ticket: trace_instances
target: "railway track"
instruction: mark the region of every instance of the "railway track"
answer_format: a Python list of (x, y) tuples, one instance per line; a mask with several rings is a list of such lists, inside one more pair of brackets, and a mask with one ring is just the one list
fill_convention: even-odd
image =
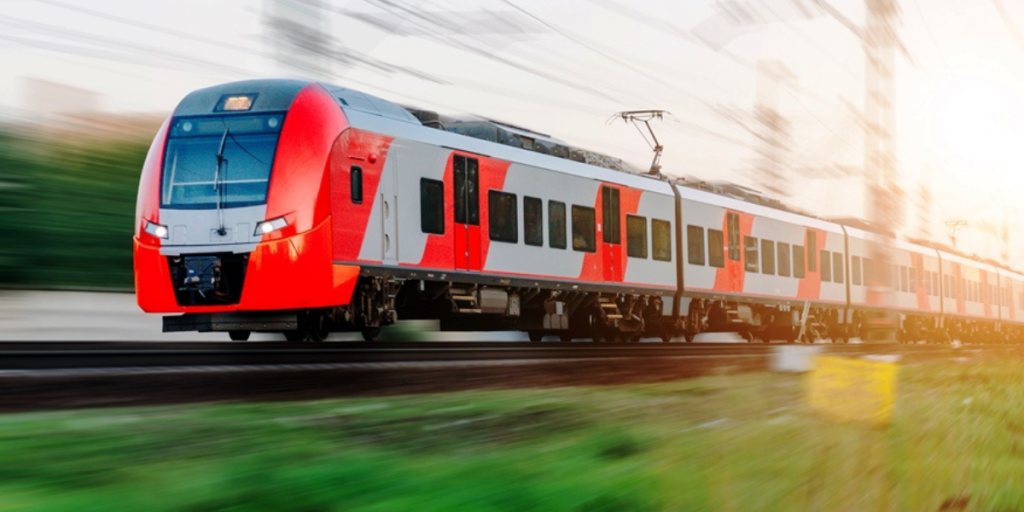
[[(538, 360), (683, 357), (688, 358), (731, 357), (766, 357), (776, 345), (764, 344), (673, 343), (607, 344), (581, 343), (478, 343), (453, 342), (329, 343), (114, 343), (75, 342), (71, 343), (0, 343), (0, 370), (80, 369), (84, 368), (209, 367), (225, 366), (390, 363)], [(850, 354), (908, 352), (932, 352), (948, 350), (948, 347), (924, 346), (819, 345), (829, 352)]]
[[(333, 343), (311, 344), (256, 343), (0, 343), (0, 412), (226, 401), (288, 401), (344, 397), (453, 392), (497, 388), (614, 385), (671, 381), (710, 375), (726, 375), (769, 370), (774, 345), (718, 344), (466, 343)], [(820, 345), (825, 352), (855, 355), (870, 353), (897, 353), (913, 357), (934, 358), (966, 353), (945, 347), (914, 346)]]

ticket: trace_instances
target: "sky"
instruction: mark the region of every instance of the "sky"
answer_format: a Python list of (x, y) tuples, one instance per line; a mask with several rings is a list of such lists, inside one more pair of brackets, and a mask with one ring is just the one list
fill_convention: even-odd
[[(779, 158), (786, 178), (780, 200), (821, 217), (870, 217), (864, 206), (864, 51), (860, 39), (812, 0), (559, 0), (321, 0), (320, 10), (310, 11), (306, 0), (180, 0), (173, 2), (106, 0), (0, 0), (0, 115), (30, 117), (25, 78), (48, 80), (100, 93), (100, 107), (107, 112), (166, 114), (191, 90), (224, 82), (263, 77), (315, 78), (354, 88), (403, 104), (435, 109), (445, 114), (470, 113), (526, 127), (579, 146), (620, 157), (643, 169), (650, 165), (652, 150), (637, 129), (614, 116), (622, 110), (665, 109), (673, 114), (651, 123), (664, 149), (663, 173), (709, 181), (725, 180), (764, 189), (753, 169), (758, 157), (754, 104), (771, 100), (791, 127), (787, 151)], [(1024, 37), (1024, 4), (1000, 0), (901, 0), (898, 33), (905, 51), (898, 56), (895, 74), (896, 153), (907, 213), (898, 227), (903, 234), (949, 242), (948, 220), (964, 219), (970, 224), (957, 232), (959, 249), (997, 259), (1002, 245), (989, 231), (1003, 222), (1009, 223), (1012, 259), (1024, 260), (1024, 219), (1014, 193), (1024, 185)], [(330, 51), (332, 59), (306, 57), (267, 25), (268, 14), (279, 15), (326, 37), (304, 41)], [(864, 0), (826, 0), (839, 15), (859, 26), (865, 22)], [(757, 77), (759, 62), (784, 66), (791, 77), (774, 83)], [(919, 223), (921, 182), (934, 197), (927, 222)]]

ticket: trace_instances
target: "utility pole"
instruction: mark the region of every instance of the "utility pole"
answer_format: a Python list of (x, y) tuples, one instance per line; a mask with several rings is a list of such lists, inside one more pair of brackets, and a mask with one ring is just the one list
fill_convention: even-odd
[[(870, 184), (867, 205), (872, 224), (878, 228), (885, 226), (898, 226), (902, 217), (898, 202), (895, 144), (895, 60), (897, 48), (901, 46), (894, 26), (900, 12), (896, 0), (866, 0), (867, 16), (862, 39), (866, 57), (865, 68), (865, 170)], [(892, 311), (892, 295), (889, 272), (892, 257), (889, 243), (881, 233), (875, 233), (872, 254), (875, 271), (869, 280), (867, 303), (875, 308), (866, 318), (866, 343), (895, 343), (900, 317)]]
[(918, 197), (919, 201), (918, 222), (919, 235), (924, 239), (931, 240), (931, 224), (933, 207), (932, 198), (929, 186), (932, 182), (932, 170), (930, 165), (926, 164), (923, 168), (921, 176), (918, 185)]
[(796, 76), (778, 60), (758, 61), (757, 69), (758, 73), (757, 92), (758, 102), (755, 106), (754, 115), (758, 128), (755, 134), (759, 140), (758, 157), (755, 170), (762, 189), (775, 198), (781, 200), (788, 194), (788, 182), (783, 163), (789, 149), (790, 127), (788, 120), (779, 112), (779, 89), (782, 82), (792, 80)]
[(333, 42), (328, 30), (328, 18), (322, 0), (263, 0), (263, 23), (267, 31), (265, 36), (280, 72), (286, 75), (322, 80), (331, 77), (332, 46)]

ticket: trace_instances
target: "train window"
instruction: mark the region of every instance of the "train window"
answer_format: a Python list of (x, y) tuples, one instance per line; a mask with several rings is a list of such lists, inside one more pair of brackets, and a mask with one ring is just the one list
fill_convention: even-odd
[(621, 244), (621, 234), (620, 226), (621, 220), (619, 206), (619, 189), (606, 186), (602, 186), (602, 211), (603, 233), (603, 239), (605, 243), (616, 244)]
[(861, 258), (858, 256), (851, 256), (851, 261), (850, 265), (851, 271), (851, 285), (861, 285), (862, 282), (861, 277)]
[(831, 252), (823, 249), (820, 252), (820, 257), (821, 265), (820, 269), (821, 279), (822, 282), (832, 282), (831, 259)]
[(421, 178), (420, 194), (421, 210), (421, 229), (423, 233), (440, 234), (445, 234), (444, 203), (444, 185), (442, 181), (429, 179), (425, 178)]
[(360, 166), (353, 165), (350, 169), (350, 196), (353, 204), (362, 204), (363, 200), (363, 187), (362, 170)]
[(649, 257), (648, 256), (647, 217), (628, 215), (626, 216), (627, 232), (627, 253), (628, 257), (645, 258)]
[(799, 245), (795, 245), (792, 247), (793, 255), (793, 276), (797, 278), (804, 278), (806, 275), (805, 254), (805, 250), (804, 246)]
[(725, 264), (724, 233), (719, 230), (708, 229), (707, 233), (708, 251), (708, 263), (711, 267), (720, 268), (724, 268)]
[(548, 204), (549, 224), (549, 246), (552, 248), (563, 249), (567, 249), (566, 224), (566, 206), (564, 202), (549, 200)]
[(532, 197), (524, 196), (523, 206), (524, 208), (524, 241), (526, 245), (539, 246), (543, 246), (543, 203), (541, 199)]
[(489, 235), (491, 240), (512, 243), (518, 243), (518, 226), (517, 195), (494, 190), (490, 190), (488, 198), (488, 209)]
[(695, 265), (705, 265), (705, 260), (704, 233), (704, 228), (698, 226), (688, 225), (687, 230), (688, 258), (688, 263)]
[(845, 276), (844, 269), (844, 262), (843, 253), (839, 252), (834, 252), (832, 256), (833, 258), (832, 272), (833, 276), (833, 281), (840, 284), (844, 283)]
[(455, 195), (455, 222), (472, 225), (479, 225), (479, 197), (478, 174), (478, 160), (474, 158), (469, 158), (456, 154), (453, 158), (453, 167)]
[(917, 276), (918, 272), (916, 268), (910, 267), (909, 266), (908, 271), (909, 282), (908, 291), (912, 292), (916, 292), (918, 285), (917, 280)]
[(908, 275), (909, 273), (907, 267), (903, 265), (899, 266), (900, 277), (899, 286), (899, 290), (905, 292), (909, 291), (908, 280)]
[(669, 221), (655, 219), (651, 219), (651, 225), (653, 248), (652, 255), (653, 259), (659, 261), (671, 261), (672, 257), (671, 244), (671, 225)]
[(775, 244), (772, 240), (761, 239), (761, 272), (767, 275), (775, 275)]
[(791, 276), (790, 245), (786, 243), (780, 242), (777, 245), (777, 256), (778, 276), (788, 277)]
[(748, 272), (758, 272), (758, 239), (754, 237), (744, 236), (744, 256), (745, 270)]
[(946, 298), (950, 298), (949, 289), (949, 278), (948, 274), (942, 274), (942, 296)]
[(813, 272), (817, 270), (816, 254), (817, 255), (816, 231), (807, 231), (806, 236), (807, 270)]
[(572, 243), (573, 249), (577, 251), (592, 252), (596, 252), (596, 235), (595, 226), (596, 214), (594, 208), (572, 205), (572, 235), (573, 239)]
[(740, 233), (739, 218), (737, 213), (729, 212), (727, 215), (727, 224), (728, 246), (729, 260), (734, 261), (740, 261)]

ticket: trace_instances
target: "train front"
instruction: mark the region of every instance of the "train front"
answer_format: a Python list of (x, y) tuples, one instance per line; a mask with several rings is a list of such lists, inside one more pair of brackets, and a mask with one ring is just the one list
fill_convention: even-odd
[(155, 137), (143, 168), (138, 196), (134, 242), (135, 285), (139, 307), (149, 313), (186, 313), (164, 319), (164, 331), (289, 331), (299, 328), (297, 313), (304, 309), (343, 305), (350, 299), (359, 268), (333, 265), (328, 168), (332, 145), (347, 125), (344, 114), (334, 98), (319, 84), (286, 80), (254, 80), (221, 85), (193, 92), (184, 98)]

